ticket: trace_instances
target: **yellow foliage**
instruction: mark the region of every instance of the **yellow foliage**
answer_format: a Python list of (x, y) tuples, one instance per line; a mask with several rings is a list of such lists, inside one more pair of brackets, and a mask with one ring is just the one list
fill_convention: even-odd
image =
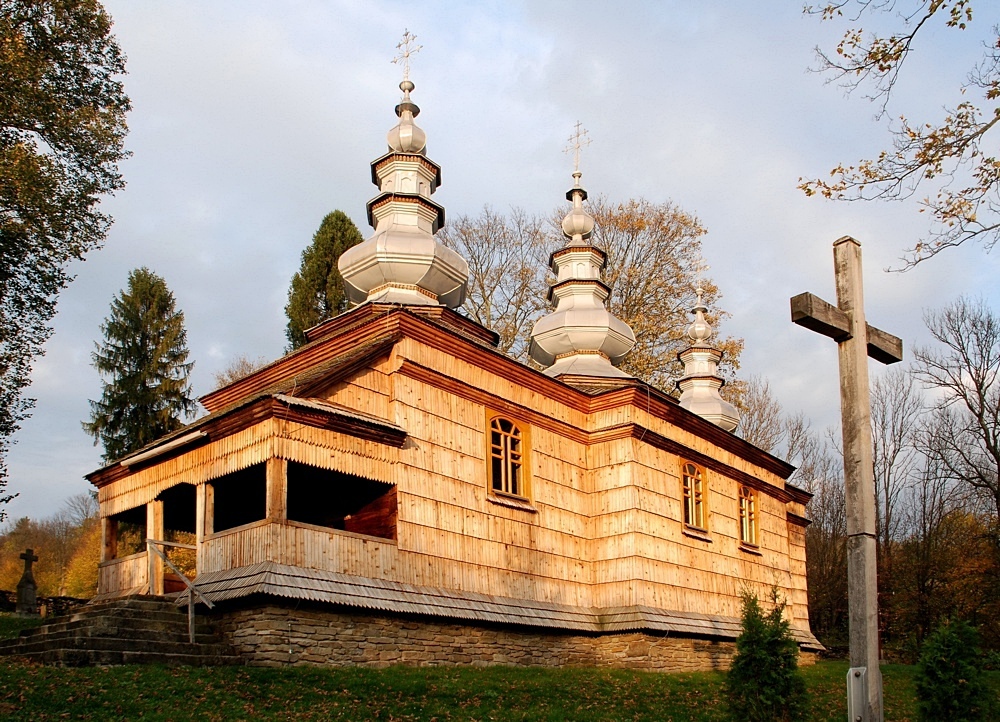
[(84, 524), (74, 553), (70, 560), (66, 573), (65, 584), (65, 595), (87, 599), (96, 593), (98, 576), (98, 564), (100, 560), (101, 534), (100, 523), (98, 519), (88, 519)]

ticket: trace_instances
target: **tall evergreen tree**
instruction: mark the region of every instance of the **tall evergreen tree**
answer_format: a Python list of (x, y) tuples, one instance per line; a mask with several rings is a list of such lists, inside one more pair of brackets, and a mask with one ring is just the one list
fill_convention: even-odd
[(324, 218), (311, 243), (303, 252), (300, 270), (292, 278), (285, 311), (288, 318), (286, 334), (289, 342), (289, 350), (297, 349), (307, 342), (305, 330), (346, 310), (348, 302), (344, 289), (344, 284), (337, 265), (339, 258), (345, 251), (363, 241), (361, 233), (346, 214), (338, 210), (329, 214)]
[(92, 355), (93, 365), (105, 378), (102, 399), (91, 402), (91, 420), (82, 424), (85, 430), (104, 446), (104, 460), (110, 461), (121, 457), (180, 427), (182, 415), (191, 415), (195, 408), (188, 379), (193, 363), (189, 362), (183, 312), (176, 310), (174, 297), (163, 279), (144, 267), (130, 272), (127, 289), (112, 301), (110, 314), (100, 328), (104, 337)]

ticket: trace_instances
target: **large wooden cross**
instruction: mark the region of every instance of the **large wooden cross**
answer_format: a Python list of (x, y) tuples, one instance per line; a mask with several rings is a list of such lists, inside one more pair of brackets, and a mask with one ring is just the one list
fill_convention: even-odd
[(833, 243), (837, 300), (836, 307), (809, 293), (799, 294), (791, 299), (792, 322), (835, 339), (838, 343), (841, 399), (847, 528), (850, 657), (851, 669), (848, 674), (850, 722), (882, 722), (882, 683), (879, 665), (875, 501), (871, 419), (867, 356), (889, 365), (902, 360), (902, 340), (867, 324), (864, 313), (860, 242), (846, 235)]

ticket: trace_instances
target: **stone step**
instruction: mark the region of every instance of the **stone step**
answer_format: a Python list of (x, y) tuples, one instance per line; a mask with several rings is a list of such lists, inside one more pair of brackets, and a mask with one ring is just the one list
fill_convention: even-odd
[[(121, 630), (129, 630), (139, 634), (159, 632), (165, 634), (178, 633), (186, 636), (188, 632), (188, 619), (186, 613), (175, 617), (155, 616), (140, 616), (134, 617), (105, 614), (101, 617), (90, 617), (82, 619), (64, 618), (60, 621), (23, 631), (21, 637), (32, 637), (78, 630), (89, 630), (90, 635), (109, 634), (116, 634)], [(214, 631), (208, 621), (196, 617), (195, 626), (196, 634), (213, 634)]]
[(169, 638), (154, 634), (150, 635), (90, 635), (85, 633), (67, 632), (58, 632), (41, 636), (19, 639), (18, 644), (5, 648), (11, 651), (19, 649), (29, 651), (54, 647), (79, 646), (90, 649), (107, 648), (116, 648), (122, 644), (131, 644), (137, 647), (161, 646), (164, 651), (174, 651), (186, 653), (197, 647), (209, 647), (223, 644), (213, 635), (196, 636), (193, 646), (186, 635), (173, 635)]
[(122, 651), (153, 652), (188, 655), (195, 654), (224, 655), (230, 653), (230, 649), (227, 645), (217, 642), (191, 644), (190, 642), (169, 642), (153, 638), (141, 639), (120, 637), (116, 638), (97, 637), (97, 638), (56, 636), (52, 638), (44, 638), (20, 644), (12, 652), (18, 655), (49, 651), (54, 649), (67, 648), (101, 651)]
[(104, 601), (76, 609), (39, 627), (23, 631), (17, 639), (0, 641), (0, 655), (18, 656), (44, 663), (66, 666), (153, 663), (178, 665), (243, 664), (231, 647), (221, 642), (207, 618), (195, 616), (195, 644), (189, 641), (187, 610), (162, 597), (137, 596)]
[(234, 654), (173, 654), (157, 652), (126, 650), (92, 650), (73, 648), (58, 648), (39, 652), (16, 655), (31, 661), (58, 666), (85, 666), (139, 664), (161, 664), (171, 666), (225, 666), (243, 665), (243, 660)]

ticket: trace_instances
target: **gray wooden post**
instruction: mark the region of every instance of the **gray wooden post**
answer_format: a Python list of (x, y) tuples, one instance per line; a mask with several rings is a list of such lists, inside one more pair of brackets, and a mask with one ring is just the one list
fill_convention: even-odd
[(833, 244), (838, 306), (834, 307), (808, 292), (791, 298), (792, 321), (838, 341), (847, 524), (850, 666), (848, 677), (848, 702), (850, 722), (883, 722), (882, 681), (879, 666), (875, 498), (871, 419), (867, 356), (887, 364), (902, 360), (902, 343), (900, 339), (868, 325), (864, 315), (860, 242), (846, 235)]

